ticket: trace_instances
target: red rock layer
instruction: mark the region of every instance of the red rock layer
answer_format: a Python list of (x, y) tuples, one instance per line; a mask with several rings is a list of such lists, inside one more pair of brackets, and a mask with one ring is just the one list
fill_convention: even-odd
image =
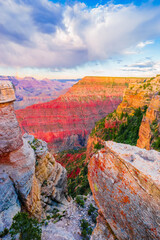
[(76, 84), (65, 94), (53, 101), (46, 103), (34, 105), (18, 111), (16, 112), (19, 123), (23, 132), (28, 132), (38, 138), (40, 138), (48, 142), (50, 147), (56, 150), (62, 150), (71, 148), (76, 147), (85, 146), (88, 135), (94, 126), (95, 122), (102, 118), (112, 111), (117, 108), (122, 98), (123, 92), (129, 82), (138, 81), (141, 79), (129, 78), (120, 78), (98, 77), (85, 77)]

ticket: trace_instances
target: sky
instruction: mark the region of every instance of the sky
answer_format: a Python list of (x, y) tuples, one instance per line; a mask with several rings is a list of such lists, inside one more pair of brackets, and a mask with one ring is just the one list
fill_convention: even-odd
[(116, 0), (108, 1), (102, 0), (98, 1), (94, 0), (86, 0), (82, 1), (66, 0), (55, 1), (49, 0), (0, 0), (0, 75), (9, 75), (21, 77), (28, 76), (32, 76), (41, 79), (45, 78), (58, 79), (62, 79), (81, 78), (85, 76), (136, 76), (145, 77), (154, 76), (160, 73), (160, 0), (139, 0), (127, 1)]

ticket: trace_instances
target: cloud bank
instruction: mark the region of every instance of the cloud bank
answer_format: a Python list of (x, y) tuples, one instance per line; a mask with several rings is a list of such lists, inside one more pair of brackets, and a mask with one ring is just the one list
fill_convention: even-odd
[(83, 3), (78, 3), (72, 6), (56, 4), (47, 0), (0, 0), (0, 7), (1, 11), (0, 18), (0, 49), (1, 55), (0, 62), (0, 66), (5, 67), (22, 67), (45, 68), (57, 69), (74, 67), (92, 61), (101, 61), (106, 60), (118, 55), (125, 54), (130, 47), (137, 47), (142, 48), (149, 44), (153, 44), (151, 40), (160, 37), (160, 7), (149, 7), (145, 6), (141, 7), (134, 6), (133, 4), (127, 5), (116, 5), (112, 4), (106, 5), (100, 5), (94, 8), (89, 8)]

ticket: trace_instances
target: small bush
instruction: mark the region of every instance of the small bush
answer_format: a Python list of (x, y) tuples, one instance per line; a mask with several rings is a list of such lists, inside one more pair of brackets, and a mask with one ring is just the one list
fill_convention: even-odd
[(91, 216), (93, 222), (96, 223), (96, 219), (98, 215), (98, 210), (91, 204), (90, 203), (88, 211), (88, 215)]
[(97, 209), (91, 204), (90, 203), (88, 211), (88, 215), (90, 215)]
[(83, 197), (83, 196), (78, 195), (76, 198), (76, 203), (80, 205), (82, 207), (84, 207), (85, 203)]
[(81, 222), (81, 234), (83, 238), (83, 239), (88, 240), (90, 239), (90, 235), (91, 235), (93, 230), (92, 229), (89, 223), (84, 219), (82, 219)]
[(1, 233), (0, 231), (0, 238), (4, 237), (5, 236), (9, 233), (9, 231), (6, 227)]
[(95, 149), (100, 150), (102, 148), (104, 148), (104, 145), (103, 145), (98, 142), (98, 143), (94, 145), (94, 147)]
[(12, 239), (12, 240), (16, 239), (16, 235), (19, 234), (20, 234), (20, 240), (41, 240), (41, 232), (42, 234), (41, 226), (37, 220), (29, 217), (27, 213), (21, 213), (23, 212), (19, 213), (18, 213), (14, 216), (12, 225), (9, 232), (10, 232)]

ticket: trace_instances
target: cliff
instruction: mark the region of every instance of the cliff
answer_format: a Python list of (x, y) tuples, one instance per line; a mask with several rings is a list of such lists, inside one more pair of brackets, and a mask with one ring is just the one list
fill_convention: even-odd
[(150, 103), (145, 116), (143, 117), (139, 132), (139, 138), (137, 142), (137, 146), (141, 148), (145, 148), (148, 150), (152, 149), (150, 148), (155, 148), (155, 149), (160, 151), (160, 95), (155, 95), (152, 99)]
[(140, 148), (108, 141), (109, 142), (104, 142), (104, 148), (99, 151), (90, 160), (88, 168), (88, 177), (90, 185), (94, 198), (99, 209), (99, 216), (97, 226), (92, 235), (92, 240), (97, 239), (132, 239), (136, 240), (143, 239), (160, 239), (160, 233), (159, 223), (160, 213), (160, 175), (159, 171), (160, 161), (160, 153), (153, 150), (148, 151)]
[(109, 114), (103, 119), (97, 122), (89, 137), (87, 145), (87, 161), (92, 156), (98, 146), (100, 148), (102, 147), (101, 141), (105, 141), (112, 140), (116, 142), (129, 144), (132, 145), (136, 145), (141, 148), (154, 149), (160, 152), (160, 91), (159, 93), (160, 85), (160, 77), (157, 76), (150, 79), (147, 79), (140, 82), (135, 83), (131, 83), (124, 93), (123, 99), (122, 101), (115, 111)]
[(122, 112), (125, 113), (132, 114), (133, 110), (134, 109), (141, 108), (145, 106), (145, 105), (148, 106), (152, 98), (155, 94), (159, 92), (160, 86), (160, 77), (157, 76), (157, 77), (145, 80), (141, 82), (134, 84), (130, 84), (128, 88), (125, 90), (122, 103), (119, 105), (116, 111), (116, 112), (119, 116)]
[(22, 110), (15, 111), (23, 133), (27, 132), (33, 135), (38, 138), (41, 138), (48, 143), (49, 147), (57, 151), (85, 146), (87, 141), (88, 136), (96, 121), (97, 121), (111, 112), (116, 109), (120, 102), (125, 88), (131, 82), (140, 81), (143, 79), (137, 78), (121, 78), (99, 77), (85, 77), (76, 84), (65, 94), (54, 100), (47, 103), (33, 105)]
[(4, 230), (5, 227), (9, 228), (12, 222), (13, 216), (23, 208), (23, 209), (39, 219), (45, 215), (46, 211), (50, 212), (54, 207), (54, 201), (63, 202), (67, 193), (66, 185), (67, 183), (67, 176), (66, 171), (60, 164), (56, 162), (54, 158), (48, 151), (47, 144), (40, 140), (34, 139), (34, 137), (26, 135), (22, 138), (21, 132), (14, 112), (13, 103), (15, 97), (13, 85), (9, 82), (0, 82), (0, 129), (1, 133), (0, 140), (0, 210), (0, 232)]
[(11, 76), (0, 76), (0, 81), (4, 81), (3, 82), (9, 81), (14, 84), (16, 91), (16, 100), (14, 104), (15, 109), (21, 109), (34, 104), (43, 102), (47, 102), (52, 100), (60, 96), (60, 95), (65, 93), (72, 85), (78, 81), (79, 80), (54, 80), (46, 79), (38, 80), (32, 77), (28, 77), (22, 78)]

